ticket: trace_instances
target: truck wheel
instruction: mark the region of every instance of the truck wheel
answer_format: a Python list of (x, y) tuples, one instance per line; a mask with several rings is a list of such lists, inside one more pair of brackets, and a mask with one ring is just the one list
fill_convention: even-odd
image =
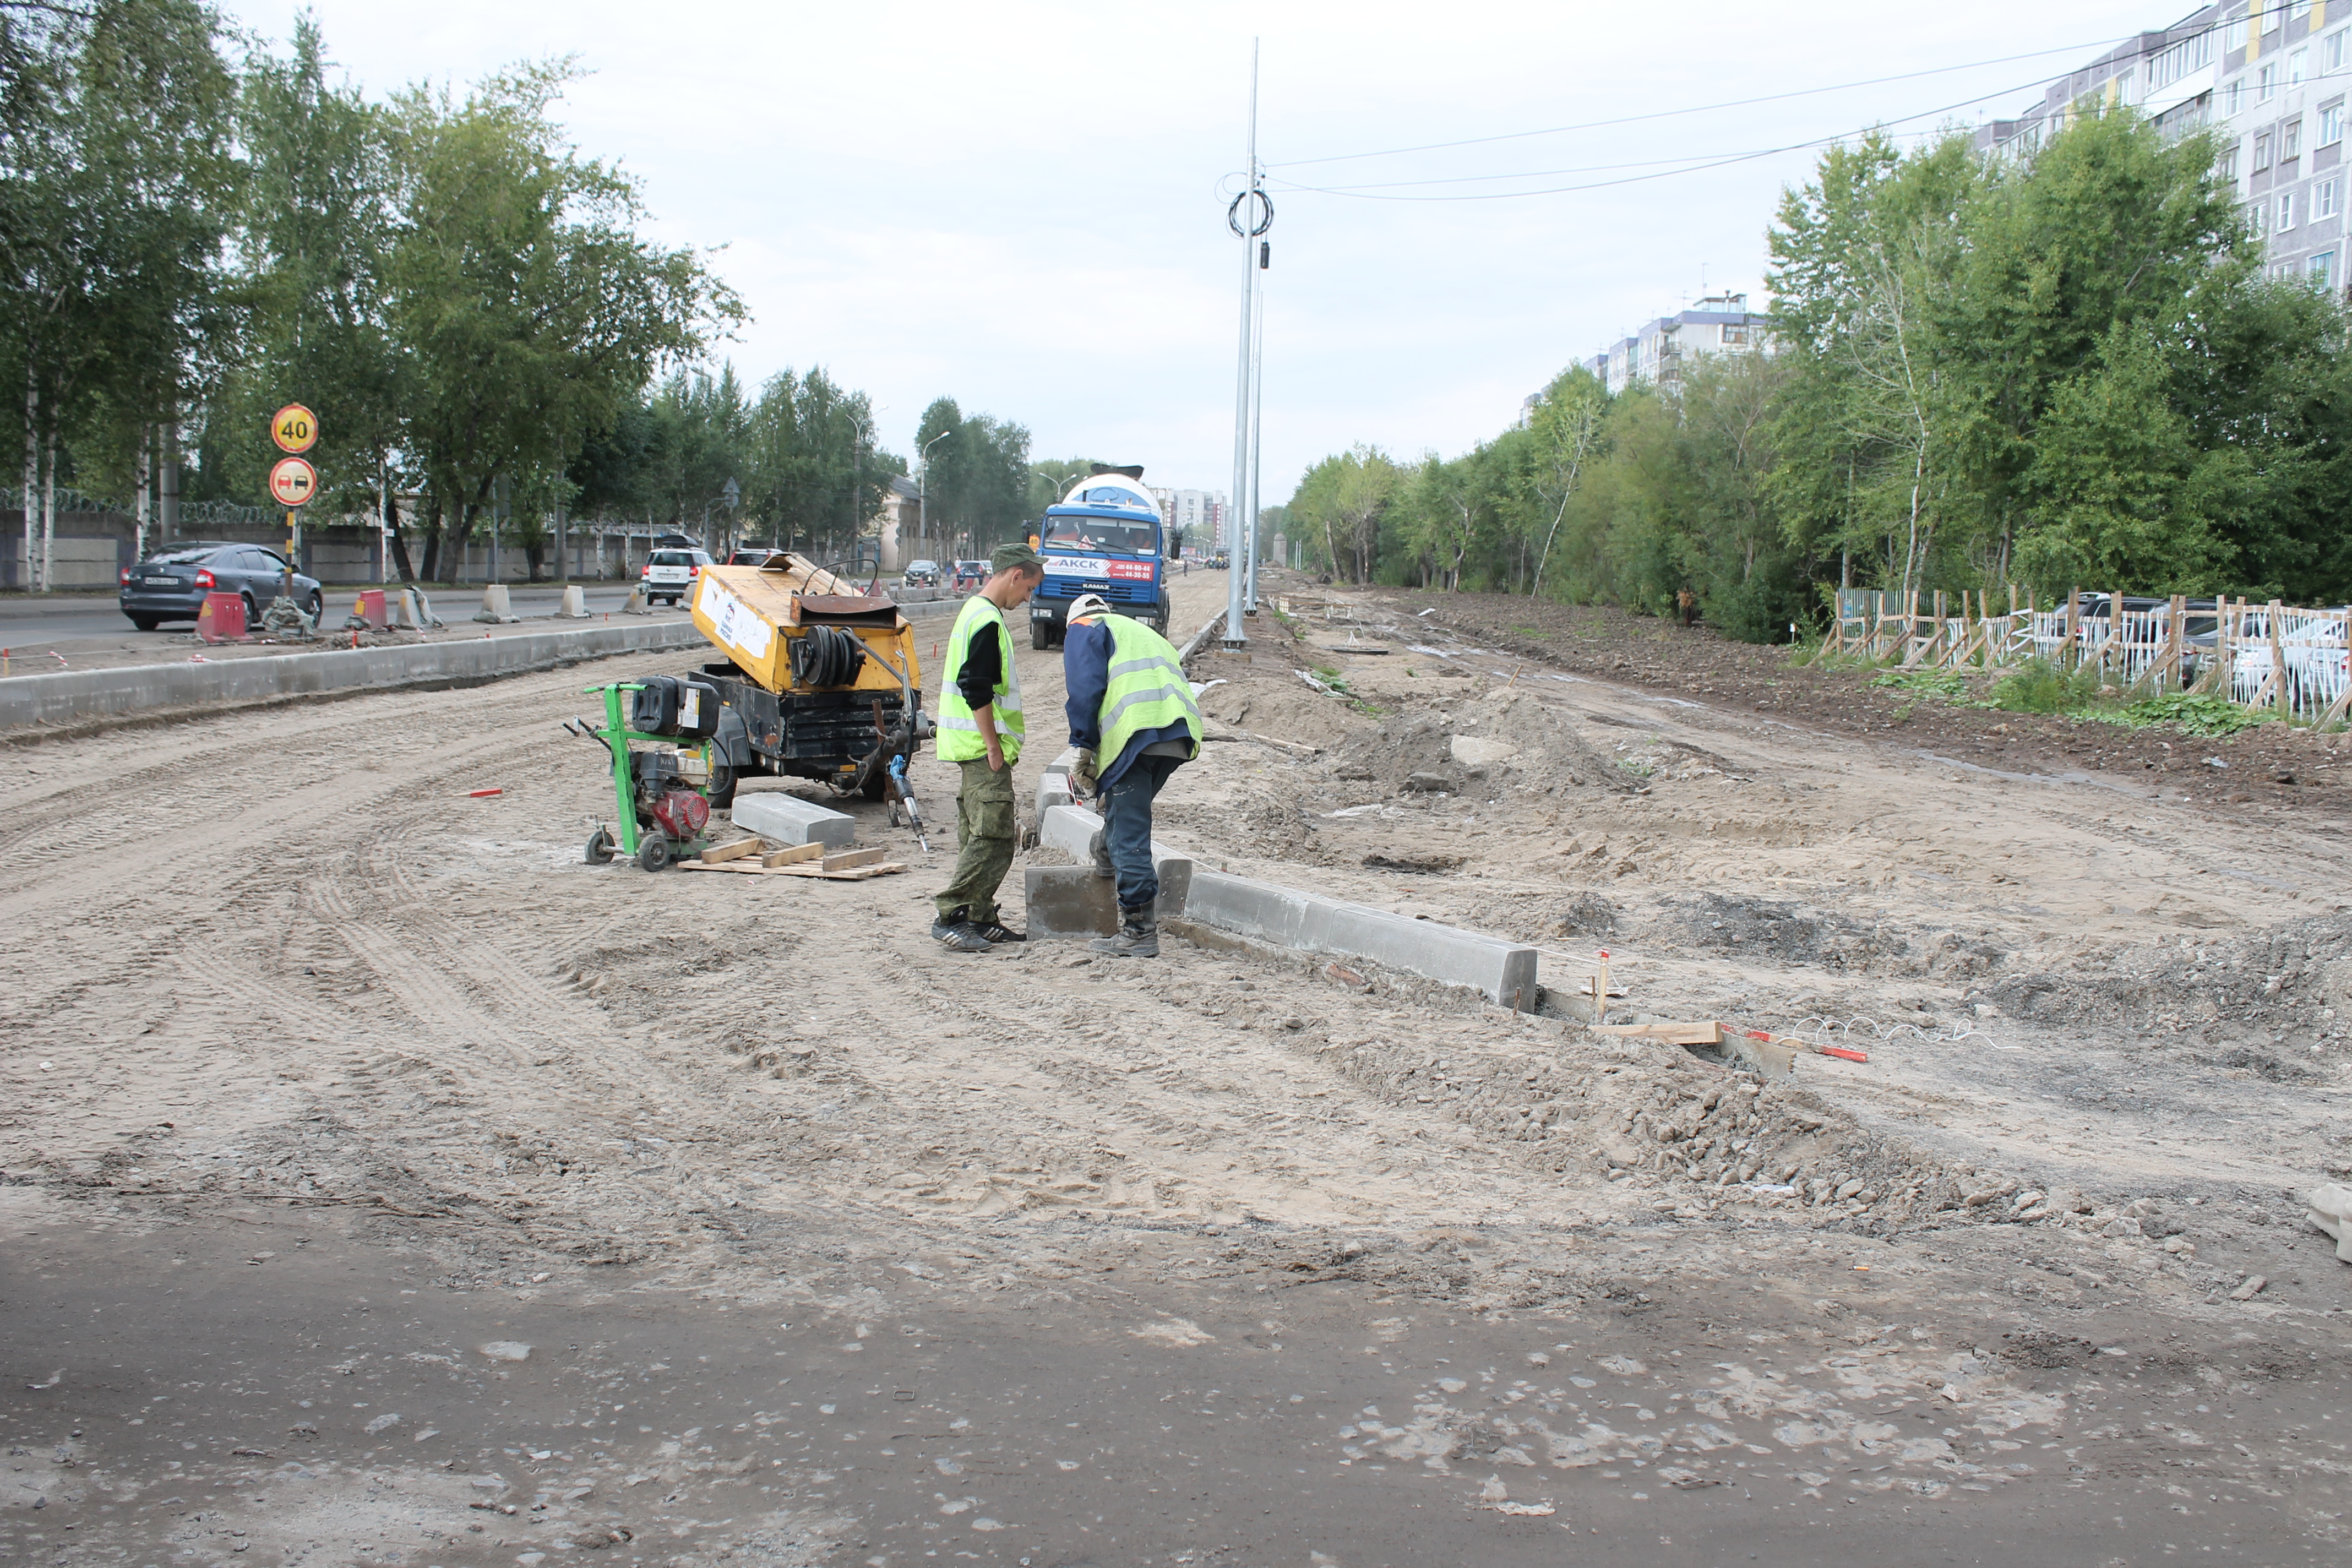
[(1031, 624), (1033, 648), (1036, 650), (1045, 650), (1052, 647), (1051, 631), (1053, 623), (1043, 619), (1033, 619)]
[(723, 759), (714, 759), (711, 773), (706, 790), (706, 798), (714, 808), (730, 809), (736, 795), (739, 780), (735, 768)]
[(642, 869), (648, 872), (656, 872), (668, 866), (671, 857), (671, 847), (667, 838), (657, 830), (647, 834), (643, 839), (636, 858), (637, 863)]

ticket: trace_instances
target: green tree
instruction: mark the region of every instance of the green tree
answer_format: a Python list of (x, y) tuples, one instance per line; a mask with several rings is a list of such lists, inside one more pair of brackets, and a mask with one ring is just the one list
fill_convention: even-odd
[(87, 0), (87, 4), (11, 7), (0, 16), (0, 58), (9, 69), (0, 105), (0, 338), (13, 384), (23, 388), (26, 552), (36, 583), (47, 587), (47, 550), (36, 545), (36, 494), (66, 474), (112, 487), (130, 478), (137, 447), (154, 423), (170, 420), (201, 368), (215, 324), (210, 309), (236, 170), (228, 151), (233, 80), (217, 51), (218, 21), (209, 9), (185, 0)]
[[(320, 437), (310, 456), (320, 475), (322, 510), (372, 511), (388, 501), (388, 476), (401, 444), (404, 386), (400, 356), (388, 325), (383, 263), (396, 223), (397, 173), (390, 123), (349, 84), (331, 79), (322, 35), (314, 16), (298, 16), (290, 53), (283, 58), (257, 49), (247, 58), (238, 92), (236, 124), (246, 163), (237, 210), (237, 262), (222, 297), (237, 324), (229, 365), (205, 410), (210, 447), (221, 455), (215, 485), (227, 494), (258, 500), (265, 492), (266, 471), (279, 455), (266, 433), (270, 413), (289, 402), (300, 402), (319, 416)], [(402, 540), (403, 575), (413, 579)]]
[(984, 557), (998, 542), (1024, 536), (1032, 469), (1027, 427), (985, 415), (965, 416), (952, 398), (942, 396), (927, 408), (918, 427), (917, 448), (930, 453), (925, 466), (926, 510), (934, 534), (966, 536), (972, 553)]
[(1403, 493), (1405, 476), (1396, 464), (1377, 447), (1362, 445), (1324, 459), (1309, 469), (1286, 506), (1311, 544), (1321, 547), (1315, 552), (1338, 575), (1351, 582), (1369, 583), (1379, 563), (1381, 527)]
[[(692, 360), (711, 337), (743, 319), (740, 303), (690, 249), (662, 247), (638, 233), (644, 216), (635, 184), (603, 163), (578, 156), (549, 112), (570, 75), (569, 67), (536, 66), (488, 79), (460, 102), (445, 89), (412, 89), (394, 100), (402, 172), (401, 216), (387, 263), (389, 320), (408, 381), (403, 438), (430, 497), (425, 574), (436, 575), (442, 549), (469, 536), (502, 475), (530, 489), (568, 466), (591, 431), (608, 427), (658, 366)], [(683, 511), (682, 491), (667, 498)]]

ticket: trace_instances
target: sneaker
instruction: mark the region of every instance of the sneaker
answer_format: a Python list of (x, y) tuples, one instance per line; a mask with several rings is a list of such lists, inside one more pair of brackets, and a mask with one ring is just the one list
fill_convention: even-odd
[(952, 952), (977, 952), (990, 951), (992, 944), (967, 917), (969, 910), (959, 909), (950, 915), (936, 917), (929, 933), (945, 948)]
[(1122, 922), (1119, 931), (1111, 937), (1091, 940), (1088, 947), (1095, 952), (1116, 957), (1155, 958), (1159, 956), (1155, 911), (1148, 908), (1140, 910), (1122, 910)]
[(992, 919), (987, 921), (972, 923), (972, 929), (990, 944), (1024, 943), (1026, 936), (1003, 925), (1000, 919)]

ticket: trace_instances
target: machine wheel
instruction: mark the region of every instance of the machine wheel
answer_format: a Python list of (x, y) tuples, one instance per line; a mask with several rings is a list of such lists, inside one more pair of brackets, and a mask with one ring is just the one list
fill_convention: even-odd
[(642, 840), (636, 859), (640, 868), (646, 872), (656, 872), (667, 867), (671, 858), (671, 846), (667, 837), (656, 830), (647, 833)]
[(736, 795), (739, 781), (734, 766), (725, 760), (714, 758), (710, 776), (705, 793), (710, 805), (718, 809), (730, 809)]
[(600, 825), (587, 842), (584, 854), (585, 862), (592, 865), (607, 865), (614, 858), (615, 844), (609, 832)]
[(160, 617), (150, 616), (133, 616), (130, 617), (136, 629), (144, 632), (151, 632), (156, 630), (160, 624)]

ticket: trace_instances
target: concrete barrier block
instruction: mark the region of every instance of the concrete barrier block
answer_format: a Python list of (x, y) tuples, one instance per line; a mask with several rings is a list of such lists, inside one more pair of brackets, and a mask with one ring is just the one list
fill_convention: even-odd
[(520, 618), (512, 613), (509, 590), (504, 584), (490, 584), (485, 587), (481, 607), (473, 617), (474, 621), (490, 624), (514, 624)]
[[(1094, 840), (1102, 829), (1102, 818), (1089, 809), (1073, 805), (1050, 807), (1040, 814), (1039, 845), (1070, 856), (1091, 873)], [(1152, 845), (1153, 864), (1161, 884), (1159, 905), (1160, 915), (1171, 918), (1182, 910), (1194, 867), (1191, 857), (1155, 838)]]
[(2318, 1186), (2305, 1196), (2308, 1219), (2336, 1242), (2336, 1256), (2342, 1261), (2352, 1263), (2352, 1187), (2331, 1184)]
[(856, 822), (852, 817), (793, 795), (777, 792), (739, 793), (731, 816), (736, 826), (786, 845), (818, 843), (837, 847), (851, 846), (856, 837)]
[(1072, 804), (1042, 808), (1038, 816), (1039, 844), (1068, 856), (1083, 864), (1091, 861), (1094, 840), (1104, 826), (1101, 817), (1092, 811)]
[(1118, 911), (1111, 882), (1094, 877), (1087, 868), (1034, 867), (1024, 868), (1025, 933), (1032, 941), (1113, 935), (1118, 925)]
[(561, 618), (583, 619), (588, 618), (589, 613), (585, 605), (584, 591), (580, 585), (573, 584), (564, 587), (558, 614)]
[(1189, 880), (1182, 917), (1191, 921), (1278, 946), (1368, 960), (1383, 967), (1480, 991), (1494, 1001), (1519, 1011), (1534, 1011), (1538, 1002), (1535, 948), (1277, 885), (1195, 868)]

